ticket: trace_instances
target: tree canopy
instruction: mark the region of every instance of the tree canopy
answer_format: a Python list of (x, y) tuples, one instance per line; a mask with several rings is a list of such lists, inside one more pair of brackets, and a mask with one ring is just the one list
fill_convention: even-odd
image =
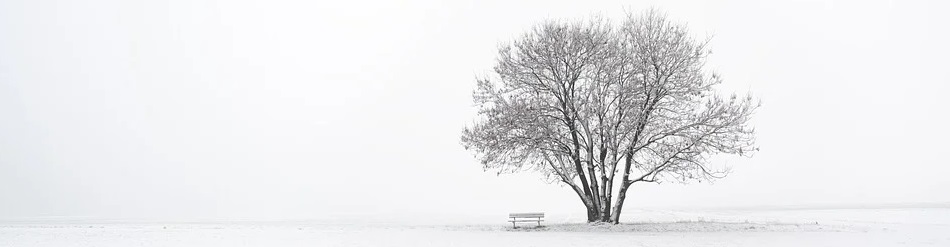
[(461, 141), (465, 148), (473, 151), (485, 169), (505, 173), (532, 170), (540, 171), (548, 181), (563, 184), (573, 189), (586, 207), (589, 222), (618, 222), (627, 190), (631, 184), (667, 181), (685, 182), (709, 180), (724, 177), (729, 169), (711, 165), (708, 158), (717, 154), (751, 155), (757, 149), (754, 144), (754, 130), (748, 122), (759, 104), (752, 96), (723, 95), (714, 88), (722, 79), (705, 68), (709, 39), (700, 40), (691, 36), (685, 25), (670, 20), (661, 12), (652, 10), (638, 14), (629, 14), (618, 26), (601, 17), (580, 21), (548, 21), (537, 25), (512, 42), (500, 46), (493, 75), (478, 79), (473, 95), (479, 117), (463, 131)]

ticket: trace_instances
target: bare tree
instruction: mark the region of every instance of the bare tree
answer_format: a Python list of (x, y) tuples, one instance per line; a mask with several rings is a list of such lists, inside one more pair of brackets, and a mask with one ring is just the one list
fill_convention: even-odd
[(550, 182), (558, 182), (571, 188), (586, 206), (589, 222), (607, 222), (618, 223), (627, 191), (632, 184), (668, 181), (684, 182), (709, 180), (724, 177), (728, 170), (711, 166), (708, 157), (717, 154), (751, 155), (754, 150), (754, 131), (747, 123), (758, 104), (750, 97), (722, 97), (712, 88), (721, 82), (718, 76), (704, 71), (708, 40), (698, 41), (691, 37), (684, 25), (669, 21), (664, 14), (651, 10), (638, 15), (630, 13), (618, 28), (602, 18), (575, 22), (551, 21), (538, 25), (515, 41), (500, 47), (493, 77), (479, 79), (473, 97), (478, 108), (479, 119), (462, 132), (462, 144), (475, 152), (485, 169), (505, 173), (532, 170), (541, 171)]

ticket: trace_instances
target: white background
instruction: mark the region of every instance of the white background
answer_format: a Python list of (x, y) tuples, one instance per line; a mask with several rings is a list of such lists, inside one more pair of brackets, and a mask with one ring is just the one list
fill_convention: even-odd
[(461, 129), (475, 118), (470, 95), (476, 76), (490, 74), (499, 42), (508, 42), (544, 19), (577, 19), (600, 13), (619, 22), (625, 10), (639, 12), (653, 6), (686, 23), (697, 37), (714, 36), (709, 67), (724, 75), (721, 91), (752, 92), (764, 102), (754, 119), (761, 151), (752, 159), (722, 158), (735, 169), (733, 175), (712, 185), (637, 185), (630, 190), (627, 208), (668, 207), (867, 205), (950, 201), (945, 154), (950, 135), (947, 100), (950, 33), (947, 1), (728, 1), (712, 3), (704, 1), (524, 1), (381, 2), (359, 1), (5, 1), (0, 1), (0, 220), (50, 218), (152, 220), (227, 220), (334, 219), (371, 216), (401, 220), (432, 214), (458, 221), (525, 210), (582, 216), (582, 205), (570, 189), (543, 183), (536, 174), (501, 175), (482, 171), (475, 158), (458, 143)]

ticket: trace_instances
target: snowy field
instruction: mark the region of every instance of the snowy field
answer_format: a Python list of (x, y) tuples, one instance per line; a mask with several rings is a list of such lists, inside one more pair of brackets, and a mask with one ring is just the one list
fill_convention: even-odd
[(504, 214), (497, 219), (498, 224), (455, 225), (383, 224), (323, 224), (315, 222), (219, 223), (172, 223), (12, 222), (0, 223), (0, 246), (236, 246), (695, 246), (950, 246), (950, 208), (895, 209), (706, 210), (677, 211), (643, 210), (629, 212), (630, 222), (619, 226), (579, 224), (559, 221), (557, 215), (552, 215), (547, 227), (536, 229), (519, 228), (514, 230), (504, 224)]

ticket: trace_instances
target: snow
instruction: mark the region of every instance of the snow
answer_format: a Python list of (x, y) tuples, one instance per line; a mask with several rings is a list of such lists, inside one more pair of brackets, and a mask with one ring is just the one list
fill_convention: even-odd
[(550, 223), (541, 228), (525, 227), (512, 230), (502, 215), (495, 225), (447, 225), (341, 224), (322, 224), (318, 222), (170, 223), (14, 222), (0, 223), (0, 246), (277, 246), (561, 246), (950, 246), (950, 208), (924, 208), (920, 209), (829, 209), (807, 210), (698, 210), (688, 211), (648, 210), (630, 211), (631, 222), (619, 225), (593, 225), (565, 222)]

